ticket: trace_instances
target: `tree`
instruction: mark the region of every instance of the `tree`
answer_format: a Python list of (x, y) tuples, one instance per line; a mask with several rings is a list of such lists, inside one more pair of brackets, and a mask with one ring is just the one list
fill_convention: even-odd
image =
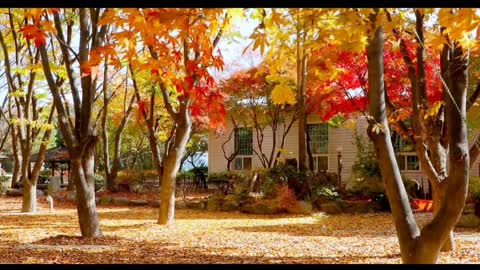
[[(44, 73), (57, 111), (59, 127), (61, 131), (71, 159), (71, 178), (75, 183), (77, 199), (77, 210), (82, 237), (103, 237), (100, 227), (95, 202), (94, 179), (94, 161), (95, 149), (98, 139), (94, 132), (92, 117), (97, 81), (97, 67), (101, 61), (101, 56), (109, 53), (104, 51), (101, 55), (99, 48), (104, 45), (107, 32), (107, 26), (97, 26), (98, 21), (103, 17), (106, 10), (101, 8), (81, 8), (72, 10), (62, 9), (31, 9), (26, 15), (26, 19), (32, 20), (32, 24), (28, 24), (23, 27), (24, 31), (29, 31), (31, 35), (26, 35), (27, 39), (33, 39), (40, 53)], [(54, 34), (62, 53), (62, 60), (67, 74), (74, 110), (74, 122), (72, 121), (62, 95), (64, 95), (54, 77), (46, 45), (46, 34), (43, 29)], [(79, 42), (77, 52), (71, 47), (72, 35), (75, 24), (75, 16), (78, 20)], [(78, 61), (79, 69), (73, 64)], [(78, 84), (77, 78), (80, 78), (80, 84)]]
[[(232, 123), (236, 129), (240, 122), (245, 126), (252, 126), (255, 131), (255, 142), (256, 146), (253, 151), (260, 161), (264, 168), (270, 168), (276, 166), (279, 157), (280, 157), (285, 144), (286, 137), (294, 123), (298, 118), (298, 113), (297, 106), (280, 103), (274, 103), (272, 99), (272, 91), (278, 85), (294, 83), (280, 76), (270, 76), (267, 67), (263, 66), (237, 72), (228, 79), (220, 83), (220, 90), (228, 95), (227, 106), (232, 118), (236, 119)], [(271, 149), (268, 153), (264, 147), (264, 139), (267, 134), (272, 137), (272, 142)], [(228, 166), (236, 155), (226, 156)], [(276, 142), (279, 134), (281, 135), (280, 141)], [(229, 141), (230, 141), (233, 134), (229, 134)], [(235, 148), (234, 153), (237, 152)]]
[[(434, 68), (440, 64), (440, 58), (434, 55), (434, 49), (425, 43), (424, 35), (433, 33), (430, 29), (428, 33), (423, 25), (424, 15), (418, 9), (413, 16), (416, 16), (415, 29), (419, 36), (410, 40), (398, 30), (402, 24), (396, 23), (393, 33), (396, 40), (386, 40), (385, 48), (383, 52), (384, 65), (387, 119), (391, 128), (408, 141), (412, 142), (420, 161), (422, 171), (426, 174), (431, 185), (434, 203), (434, 215), (438, 212), (441, 202), (445, 197), (445, 185), (441, 184), (447, 173), (447, 151), (448, 147), (444, 112), (444, 101), (442, 101), (442, 86), (439, 74)], [(344, 92), (347, 97), (336, 101), (327, 99), (331, 106), (330, 111), (348, 114), (354, 111), (364, 111), (368, 89), (367, 72), (364, 54), (340, 52), (342, 61), (336, 65), (342, 69), (342, 74), (331, 85), (336, 92)], [(454, 250), (453, 231), (443, 247), (443, 250)], [(363, 94), (354, 96), (351, 92), (357, 89), (361, 89)], [(386, 18), (392, 23), (392, 13), (387, 11)], [(425, 58), (426, 53), (430, 57), (428, 62)], [(471, 98), (476, 98), (472, 94)]]
[(208, 137), (206, 133), (202, 132), (196, 133), (194, 135), (192, 131), (192, 135), (186, 147), (185, 155), (183, 156), (180, 168), (187, 162), (195, 169), (196, 168), (202, 154), (206, 153), (208, 150)]
[[(136, 98), (135, 93), (129, 94), (132, 96), (127, 100), (128, 84), (128, 72), (126, 73), (126, 77), (124, 83), (120, 83), (116, 89), (112, 90), (110, 96), (108, 93), (108, 85), (110, 81), (108, 78), (108, 69), (107, 58), (104, 64), (104, 74), (102, 91), (103, 95), (102, 122), (103, 157), (104, 158), (106, 185), (107, 190), (112, 191), (116, 190), (115, 180), (120, 169), (120, 160), (122, 139), (122, 135), (132, 113)], [(114, 131), (113, 148), (113, 158), (111, 163), (110, 161), (110, 149), (108, 131), (107, 126), (109, 110), (109, 107), (112, 107), (111, 101), (117, 93), (119, 87), (123, 86), (125, 83), (125, 90), (123, 102), (123, 111), (115, 113), (116, 123)]]
[[(162, 175), (161, 186), (161, 203), (158, 223), (164, 225), (173, 223), (174, 219), (175, 193), (175, 180), (186, 145), (192, 129), (192, 116), (199, 115), (207, 115), (212, 126), (222, 124), (224, 112), (222, 104), (222, 96), (212, 88), (214, 80), (207, 69), (212, 68), (222, 69), (223, 65), (221, 53), (215, 51), (217, 45), (229, 20), (228, 13), (221, 9), (124, 9), (117, 14), (111, 13), (100, 23), (104, 25), (109, 24), (125, 25), (123, 33), (114, 36), (119, 45), (123, 46), (125, 57), (130, 62), (135, 91), (139, 104), (141, 101), (140, 90), (150, 90), (150, 117), (147, 110), (141, 110), (149, 131), (149, 141), (159, 175)], [(165, 109), (174, 123), (170, 133), (172, 143), (165, 149), (166, 153), (163, 163), (163, 172), (160, 166), (160, 160), (157, 142), (154, 131), (155, 121), (152, 117), (155, 101), (157, 94), (161, 95)], [(152, 85), (146, 89), (135, 87), (135, 74), (144, 71), (148, 71), (151, 77)], [(137, 54), (135, 47), (137, 39), (146, 49), (140, 57), (131, 57)]]
[[(335, 9), (308, 9), (300, 8), (274, 9), (258, 9), (257, 16), (261, 22), (251, 34), (253, 49), (260, 48), (262, 54), (268, 44), (269, 50), (266, 56), (266, 61), (269, 65), (271, 74), (291, 79), (295, 82), (294, 87), (289, 87), (285, 84), (279, 84), (272, 92), (273, 103), (297, 103), (298, 113), (298, 151), (299, 155), (298, 166), (301, 171), (307, 169), (307, 136), (306, 127), (308, 100), (313, 96), (307, 97), (310, 82), (321, 83), (339, 72), (333, 67), (335, 62), (334, 53), (328, 51), (329, 46), (328, 42), (332, 30), (339, 27), (335, 24), (337, 14)], [(311, 56), (320, 49), (323, 53), (323, 66), (328, 67), (320, 72), (315, 69), (310, 69)], [(348, 41), (356, 38), (357, 33), (353, 32), (335, 38), (337, 42)], [(309, 163), (312, 164), (312, 158)]]
[[(384, 29), (380, 17), (388, 15), (375, 8), (375, 12), (369, 15), (372, 33), (369, 37), (369, 44), (367, 48), (369, 90), (368, 95), (370, 115), (368, 133), (375, 145), (380, 167), (399, 240), (402, 257), (402, 261), (408, 263), (436, 263), (441, 247), (451, 235), (451, 231), (461, 214), (465, 203), (469, 173), (470, 158), (468, 149), (466, 115), (468, 59), (468, 43), (460, 42), (458, 33), (466, 30), (459, 30), (458, 25), (454, 27), (450, 24), (443, 24), (448, 20), (452, 22), (459, 11), (454, 9), (440, 11), (439, 20), (443, 27), (441, 44), (441, 72), (443, 84), (444, 100), (444, 112), (445, 118), (441, 119), (447, 127), (443, 138), (447, 140), (441, 143), (450, 150), (446, 153), (449, 165), (448, 171), (436, 176), (437, 183), (444, 186), (444, 192), (436, 196), (448, 196), (448, 200), (443, 199), (439, 201), (434, 219), (420, 230), (415, 222), (402, 181), (390, 138), (390, 132), (385, 111), (387, 105), (385, 92), (383, 58)], [(411, 76), (416, 74), (420, 78), (417, 85), (412, 84), (413, 102), (416, 106), (416, 112), (424, 119), (414, 118), (414, 126), (428, 121), (427, 101), (425, 93), (425, 76), (423, 72), (424, 58), (423, 36), (421, 32), (424, 10), (415, 10), (416, 30), (419, 43), (417, 50), (417, 71), (413, 65), (409, 66)], [(468, 10), (463, 13), (471, 18), (475, 11)], [(463, 22), (463, 27), (470, 27), (471, 21)], [(426, 155), (420, 159), (427, 159)]]
[[(38, 90), (37, 75), (37, 66), (39, 62), (39, 53), (32, 44), (17, 32), (19, 27), (23, 27), (20, 31), (24, 36), (28, 36), (26, 29), (22, 24), (15, 25), (16, 19), (16, 14), (13, 14), (12, 10), (8, 8), (7, 19), (11, 36), (6, 37), (0, 31), (0, 43), (2, 47), (4, 58), (5, 73), (8, 85), (8, 94), (15, 106), (16, 112), (16, 117), (14, 117), (10, 109), (10, 119), (14, 133), (12, 134), (14, 142), (14, 148), (18, 147), (15, 139), (19, 141), (21, 160), (16, 156), (16, 161), (20, 166), (20, 173), (22, 182), (24, 187), (22, 208), (22, 212), (36, 212), (36, 190), (37, 182), (52, 129), (51, 124), (53, 119), (54, 111), (54, 107), (45, 103), (45, 94)], [(44, 132), (38, 157), (33, 168), (31, 168), (30, 159), (35, 142), (43, 130)], [(13, 45), (14, 62), (10, 60), (10, 51), (7, 45), (7, 41), (11, 41)], [(62, 79), (58, 79), (56, 84), (60, 87), (62, 84)], [(27, 55), (29, 60), (21, 60), (26, 58)], [(15, 148), (14, 152), (19, 151)]]

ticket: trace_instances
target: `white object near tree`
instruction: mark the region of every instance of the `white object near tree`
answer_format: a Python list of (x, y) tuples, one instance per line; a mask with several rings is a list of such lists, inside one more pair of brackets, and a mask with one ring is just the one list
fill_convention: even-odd
[(49, 210), (52, 211), (53, 211), (54, 207), (53, 203), (53, 199), (51, 195), (48, 195), (46, 198), (47, 201), (49, 205)]

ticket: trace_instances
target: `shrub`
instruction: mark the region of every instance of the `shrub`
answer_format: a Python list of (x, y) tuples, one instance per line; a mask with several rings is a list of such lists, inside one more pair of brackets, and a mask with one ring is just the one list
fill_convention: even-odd
[(263, 172), (260, 176), (262, 179), (262, 191), (265, 198), (273, 198), (277, 197), (275, 186), (278, 184), (288, 184), (289, 188), (295, 192), (296, 197), (300, 199), (304, 199), (308, 197), (310, 192), (309, 184), (308, 179), (310, 177), (309, 172), (305, 171), (298, 171), (297, 168), (288, 164), (279, 164), (279, 165)]
[(388, 199), (388, 198), (385, 193), (380, 193), (382, 194), (377, 194), (373, 199), (378, 202), (381, 211), (390, 211), (391, 209)]
[(0, 195), (5, 195), (9, 188), (10, 181), (10, 177), (6, 176), (0, 176)]
[(278, 202), (278, 207), (283, 210), (287, 209), (294, 206), (297, 202), (297, 199), (293, 190), (288, 187), (288, 185), (283, 184), (279, 184), (276, 186), (278, 197), (277, 196)]
[(380, 168), (376, 156), (373, 144), (369, 139), (363, 136), (355, 129), (354, 134), (354, 142), (356, 149), (356, 157), (353, 165), (352, 166), (352, 176), (354, 180), (360, 178), (370, 178), (381, 177)]
[(193, 168), (189, 171), (189, 172), (193, 174), (194, 178), (194, 181), (198, 183), (199, 182), (203, 184), (206, 184), (206, 182), (208, 175), (208, 167), (206, 166), (201, 166)]
[(468, 194), (467, 201), (473, 201), (478, 198), (480, 198), (480, 177), (471, 176), (469, 180), (468, 190)]
[(94, 184), (95, 192), (96, 192), (101, 189), (105, 186), (105, 183), (104, 176), (99, 174), (95, 174), (94, 177)]
[(475, 202), (474, 211), (475, 215), (480, 217), (480, 196), (479, 196), (475, 198)]
[(235, 186), (240, 185), (245, 185), (246, 181), (248, 183), (247, 178), (244, 174), (236, 172), (230, 171), (224, 171), (226, 172), (214, 173), (210, 174), (207, 179), (207, 182), (210, 183), (217, 184), (220, 192), (221, 192), (225, 195), (234, 190)]
[(158, 181), (158, 175), (156, 170), (123, 170), (118, 173), (116, 181), (119, 187), (125, 187), (129, 190), (134, 192), (138, 192), (148, 183), (153, 183)]
[(183, 172), (178, 172), (177, 175), (177, 181), (179, 181), (189, 179), (193, 179), (195, 178), (195, 174), (191, 171), (181, 171)]
[[(349, 192), (350, 196), (354, 196), (368, 198), (375, 198), (379, 194), (385, 194), (385, 190), (383, 182), (381, 177), (369, 177), (364, 179), (359, 179), (352, 181), (351, 187), (349, 188)], [(416, 192), (418, 185), (416, 181), (405, 176), (402, 176), (404, 186), (408, 194), (412, 197), (416, 197)]]

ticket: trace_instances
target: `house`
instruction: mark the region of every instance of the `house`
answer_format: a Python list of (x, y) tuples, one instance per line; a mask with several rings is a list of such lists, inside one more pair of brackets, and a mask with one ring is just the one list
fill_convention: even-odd
[[(347, 184), (351, 180), (352, 166), (355, 161), (357, 151), (354, 142), (354, 130), (343, 126), (333, 127), (327, 123), (323, 123), (317, 115), (309, 115), (307, 119), (307, 130), (311, 140), (310, 145), (314, 159), (315, 170), (323, 170), (329, 172), (338, 173), (339, 156), (341, 159), (341, 180)], [(234, 125), (229, 121), (223, 134), (217, 135), (210, 131), (208, 149), (208, 162), (209, 174), (227, 170), (227, 160), (224, 154), (229, 155), (234, 152), (236, 143), (240, 149), (231, 164), (231, 169), (238, 171), (248, 171), (263, 167), (261, 161), (254, 151), (258, 151), (255, 129), (251, 127), (239, 126), (233, 133)], [(429, 186), (427, 177), (421, 172), (420, 164), (417, 156), (403, 139), (397, 137), (393, 140), (399, 166), (403, 175), (416, 180), (428, 191)], [(286, 137), (282, 158), (294, 158), (298, 160), (298, 121), (295, 121)], [(264, 134), (264, 140), (262, 147), (264, 153), (271, 151), (273, 142), (272, 132), (268, 132), (268, 127)], [(358, 133), (363, 136), (367, 136), (366, 130), (368, 125), (366, 119), (359, 116), (356, 122)], [(479, 176), (479, 162), (477, 161), (471, 171), (471, 175)], [(276, 142), (281, 140), (281, 135), (277, 134)]]

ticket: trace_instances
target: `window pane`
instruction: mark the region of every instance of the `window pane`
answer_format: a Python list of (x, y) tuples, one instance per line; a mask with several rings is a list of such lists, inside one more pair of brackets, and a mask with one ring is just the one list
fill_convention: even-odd
[(317, 156), (318, 162), (318, 170), (321, 171), (327, 171), (328, 169), (328, 156), (319, 156), (318, 158)]
[(413, 155), (408, 155), (410, 156), (406, 156), (407, 160), (407, 170), (419, 170), (419, 161), (418, 157)]
[(405, 170), (405, 156), (403, 155), (396, 155), (397, 163), (400, 170)]
[(322, 123), (318, 124), (308, 124), (307, 127), (307, 131), (310, 138), (309, 145), (312, 152), (312, 154), (321, 154), (328, 153), (328, 124), (326, 123)]
[(412, 152), (413, 150), (413, 146), (411, 143), (404, 139), (399, 136), (398, 133), (394, 133), (392, 137), (392, 142), (394, 147), (394, 151), (397, 153), (402, 152)]
[(252, 158), (250, 157), (244, 157), (243, 160), (243, 170), (251, 170), (252, 168)]
[(237, 170), (242, 170), (242, 158), (236, 158), (234, 163), (235, 163), (234, 169)]
[(235, 137), (234, 146), (237, 151), (238, 148), (238, 155), (252, 155), (253, 153), (252, 145), (253, 141), (253, 133), (251, 128), (238, 128), (236, 129), (235, 130)]

